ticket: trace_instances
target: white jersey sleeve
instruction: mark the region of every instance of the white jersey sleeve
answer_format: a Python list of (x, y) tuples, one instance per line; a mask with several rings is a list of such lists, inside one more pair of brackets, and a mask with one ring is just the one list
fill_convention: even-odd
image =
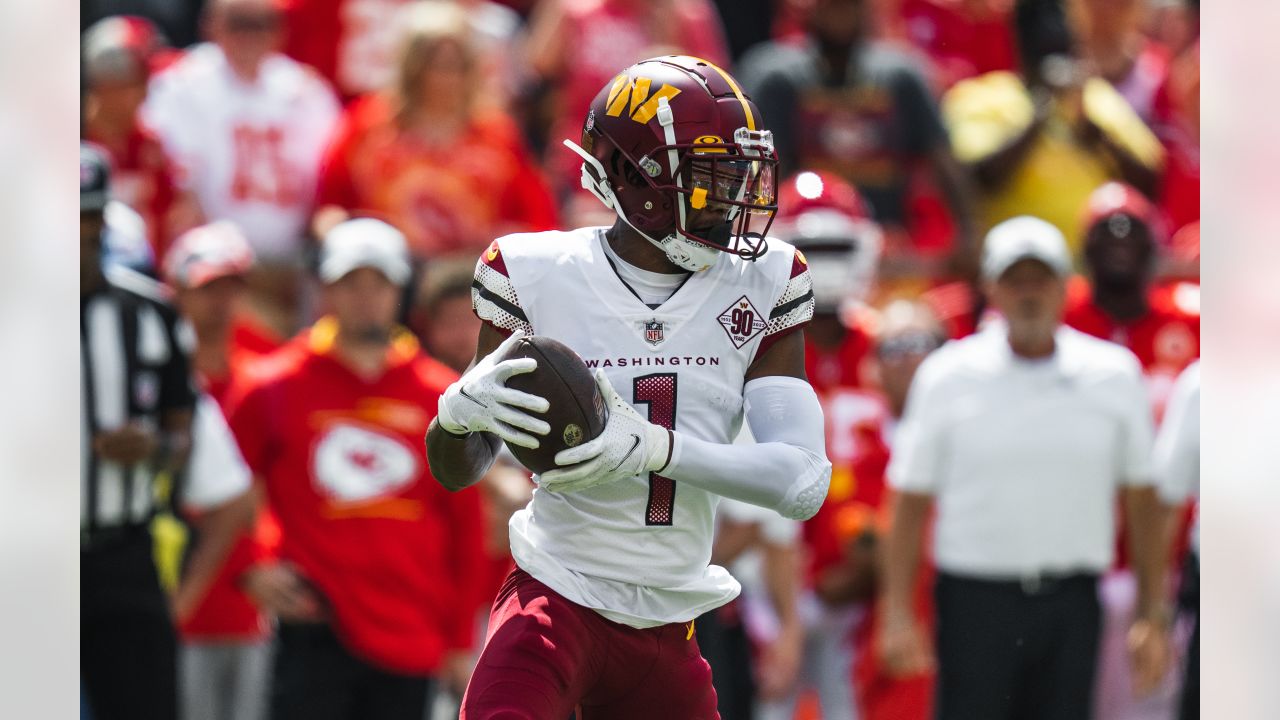
[(771, 309), (765, 336), (756, 355), (760, 355), (779, 339), (801, 328), (813, 319), (815, 307), (813, 285), (806, 258), (800, 250), (794, 248), (791, 268), (786, 282), (782, 287)]
[(477, 261), (472, 284), (472, 294), (473, 310), (480, 319), (506, 334), (521, 330), (532, 335), (532, 330), (506, 266), (498, 240), (494, 240)]

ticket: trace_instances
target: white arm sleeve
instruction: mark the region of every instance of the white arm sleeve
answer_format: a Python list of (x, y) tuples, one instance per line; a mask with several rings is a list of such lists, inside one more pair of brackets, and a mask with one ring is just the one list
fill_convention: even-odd
[(823, 413), (816, 394), (807, 382), (793, 377), (772, 376), (749, 381), (744, 388), (747, 420), (757, 444), (721, 444), (704, 441), (676, 432), (671, 461), (661, 474), (678, 482), (683, 482), (723, 496), (774, 510), (787, 519), (805, 520), (815, 515), (825, 499), (831, 475), (831, 465), (825, 454), (825, 434)]

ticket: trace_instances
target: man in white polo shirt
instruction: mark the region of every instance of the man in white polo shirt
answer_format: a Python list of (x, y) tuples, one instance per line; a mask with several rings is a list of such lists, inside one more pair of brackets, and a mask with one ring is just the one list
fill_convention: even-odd
[(1085, 719), (1089, 717), (1100, 626), (1097, 578), (1114, 560), (1116, 491), (1123, 489), (1131, 532), (1130, 545), (1140, 583), (1138, 616), (1132, 632), (1136, 691), (1145, 692), (1161, 677), (1167, 663), (1167, 611), (1162, 601), (1159, 507), (1149, 470), (1153, 428), (1138, 361), (1128, 350), (1061, 325), (1070, 260), (1063, 235), (1044, 220), (1023, 216), (999, 224), (986, 237), (982, 270), (991, 304), (1004, 316), (978, 334), (942, 347), (922, 364), (913, 382), (888, 479), (899, 493), (887, 544), (880, 652), (889, 669), (911, 673), (935, 662), (911, 611), (911, 594), (926, 517), (935, 506), (934, 555), (937, 566), (937, 717), (942, 720)]

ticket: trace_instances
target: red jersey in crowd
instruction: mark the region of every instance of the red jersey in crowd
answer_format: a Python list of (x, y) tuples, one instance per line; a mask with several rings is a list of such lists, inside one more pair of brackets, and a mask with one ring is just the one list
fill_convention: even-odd
[(336, 321), (325, 318), (258, 367), (252, 378), (232, 391), (230, 421), (249, 465), (262, 480), (281, 528), (280, 558), (295, 565), (324, 599), (336, 633), (350, 652), (384, 669), (405, 674), (429, 674), (438, 669), (444, 652), (471, 648), (474, 615), (481, 601), (478, 588), (483, 556), (483, 521), (478, 490), (449, 493), (430, 476), (421, 443), (442, 391), (457, 377), (451, 370), (422, 354), (408, 332), (399, 332), (388, 352), (386, 370), (376, 379), (361, 378), (335, 354)]
[(1018, 62), (1012, 22), (1013, 0), (981, 0), (977, 2), (957, 0), (900, 0), (901, 32), (915, 46), (927, 53), (935, 66), (939, 90), (944, 90), (960, 80), (999, 70), (1016, 70)]
[(828, 432), (827, 453), (832, 463), (832, 477), (826, 500), (817, 514), (803, 525), (803, 535), (809, 550), (809, 576), (811, 581), (829, 567), (844, 560), (846, 544), (875, 527), (875, 517), (885, 491), (884, 474), (890, 454), (881, 434), (889, 412), (879, 394), (850, 388), (837, 388), (821, 395)]
[(481, 113), (472, 119), (458, 137), (437, 145), (399, 129), (390, 104), (383, 95), (371, 95), (350, 105), (322, 167), (318, 204), (340, 206), (356, 214), (377, 216), (398, 227), (406, 236), (412, 253), (425, 257), (453, 253), (478, 254), (493, 238), (510, 233), (549, 230), (557, 225), (556, 205), (544, 178), (526, 149), (517, 126), (507, 115)]
[(1170, 230), (1174, 232), (1200, 219), (1200, 57), (1198, 40), (1172, 61), (1168, 75), (1155, 100), (1156, 130), (1166, 150), (1166, 158), (1159, 193), (1158, 203), (1170, 222)]
[(855, 323), (850, 326), (842, 342), (834, 348), (821, 348), (806, 335), (805, 342), (805, 369), (808, 380), (820, 397), (841, 388), (864, 387), (866, 378), (866, 362), (869, 358), (873, 342), (869, 332), (863, 324)]
[(1198, 287), (1190, 284), (1156, 287), (1150, 292), (1148, 313), (1126, 324), (1113, 319), (1094, 303), (1089, 283), (1078, 277), (1069, 282), (1065, 316), (1065, 324), (1090, 335), (1117, 343), (1130, 349), (1142, 363), (1156, 417), (1161, 417), (1174, 381), (1180, 372), (1199, 356), (1200, 316)]
[(393, 76), (399, 27), (396, 15), (412, 0), (281, 0), (288, 28), (285, 49), (287, 55), (316, 69), (347, 99), (388, 86)]
[(146, 222), (148, 236), (158, 267), (163, 261), (163, 255), (175, 234), (171, 214), (178, 194), (176, 169), (156, 136), (139, 123), (135, 123), (122, 142), (112, 142), (86, 128), (86, 139), (102, 146), (110, 153), (112, 165), (111, 188), (113, 196), (136, 211)]
[[(239, 581), (244, 571), (270, 557), (278, 544), (279, 529), (272, 517), (264, 512), (259, 517), (257, 525), (237, 539), (204, 598), (178, 629), (187, 641), (230, 641), (251, 642), (265, 638), (268, 630), (265, 618), (241, 587)], [(222, 376), (209, 376), (199, 372), (197, 378), (203, 390), (215, 400), (225, 413), (232, 380), (247, 371), (249, 365), (279, 347), (279, 342), (253, 326), (240, 321), (233, 327), (228, 355), (228, 373)]]

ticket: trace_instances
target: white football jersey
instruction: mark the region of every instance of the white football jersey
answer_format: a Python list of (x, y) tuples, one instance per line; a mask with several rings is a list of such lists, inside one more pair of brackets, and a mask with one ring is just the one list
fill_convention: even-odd
[(207, 43), (193, 47), (179, 61), (153, 78), (141, 116), (152, 127), (178, 166), (183, 185), (192, 190), (209, 220), (230, 220), (238, 225), (261, 260), (296, 261), (303, 246), (306, 224), (312, 210), (322, 155), (335, 129), (341, 109), (333, 92), (318, 73), (278, 53), (263, 60), (256, 82), (249, 84), (235, 75), (220, 47)]
[[(803, 255), (784, 242), (769, 239), (767, 253), (753, 263), (724, 252), (712, 268), (694, 274), (658, 309), (650, 309), (620, 280), (603, 251), (605, 227), (511, 235), (495, 240), (476, 265), (473, 304), (479, 317), (503, 331), (521, 330), (561, 341), (577, 352), (591, 368), (603, 368), (618, 394), (655, 423), (706, 441), (731, 444), (742, 424), (744, 375), (756, 356), (768, 345), (807, 322), (813, 314), (812, 286)], [(532, 502), (509, 522), (512, 554), (520, 567), (573, 602), (595, 609), (610, 620), (641, 628), (689, 620), (736, 597), (741, 587), (723, 568), (709, 565), (717, 495), (652, 474), (567, 493), (535, 491)]]

